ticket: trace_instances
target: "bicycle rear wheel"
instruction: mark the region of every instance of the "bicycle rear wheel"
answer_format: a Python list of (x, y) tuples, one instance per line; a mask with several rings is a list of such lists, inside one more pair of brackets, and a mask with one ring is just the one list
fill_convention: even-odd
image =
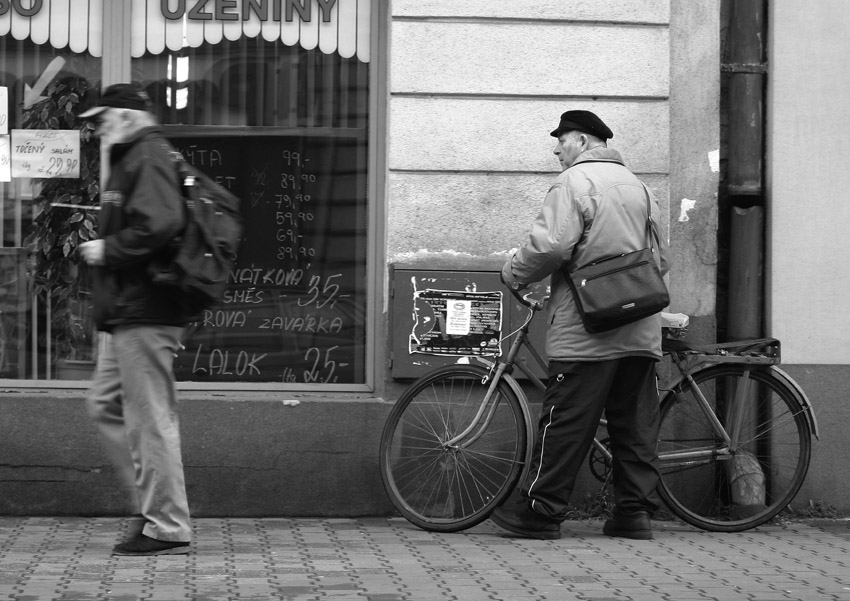
[(452, 365), (435, 371), (415, 381), (397, 401), (386, 422), (381, 439), (380, 462), (382, 479), (390, 500), (406, 519), (423, 529), (440, 532), (453, 532), (471, 527), (485, 520), (513, 489), (523, 469), (528, 441), (526, 420), (522, 405), (508, 385), (501, 381), (494, 393), (495, 408), (491, 423), (479, 438), (467, 446), (463, 442), (448, 449), (444, 443), (465, 430), (473, 420), (490, 386), (481, 382), (488, 370), (472, 365)]
[[(801, 487), (808, 468), (811, 450), (810, 428), (804, 410), (795, 393), (767, 369), (734, 364), (706, 368), (693, 375), (696, 387), (685, 381), (665, 395), (661, 403), (661, 424), (658, 448), (661, 468), (660, 495), (671, 511), (687, 523), (709, 531), (732, 532), (753, 528), (773, 518), (787, 506)], [(745, 372), (749, 374), (749, 390), (741, 412), (738, 450), (731, 453), (696, 400), (696, 390), (702, 393), (721, 423), (727, 428), (736, 403), (731, 401), (744, 381)], [(682, 452), (691, 452), (691, 457), (681, 457)], [(671, 453), (679, 453), (679, 459), (671, 458)]]

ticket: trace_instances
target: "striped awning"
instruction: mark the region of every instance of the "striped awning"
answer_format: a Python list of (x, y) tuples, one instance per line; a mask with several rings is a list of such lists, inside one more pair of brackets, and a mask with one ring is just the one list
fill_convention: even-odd
[[(317, 49), (326, 54), (336, 53), (345, 58), (356, 57), (362, 62), (370, 61), (371, 5), (374, 0), (131, 0), (131, 52), (134, 59), (147, 53), (160, 54), (166, 50), (175, 51), (188, 47), (196, 48), (204, 44), (216, 44), (223, 40), (234, 41), (243, 37), (260, 38), (270, 42), (278, 40), (289, 46), (299, 45), (308, 50)], [(0, 36), (11, 34), (17, 40), (29, 39), (38, 44), (49, 44), (58, 49), (68, 48), (77, 53), (87, 52), (96, 57), (102, 56), (102, 25), (103, 3), (117, 0), (12, 0), (1, 5), (10, 7), (0, 18)]]
[(19, 0), (7, 3), (8, 8), (5, 14), (0, 15), (0, 36), (10, 35), (19, 40), (28, 39), (37, 44), (50, 43), (54, 48), (61, 49), (67, 48), (76, 53), (88, 53), (97, 57), (102, 56), (102, 16), (103, 2), (108, 0)]

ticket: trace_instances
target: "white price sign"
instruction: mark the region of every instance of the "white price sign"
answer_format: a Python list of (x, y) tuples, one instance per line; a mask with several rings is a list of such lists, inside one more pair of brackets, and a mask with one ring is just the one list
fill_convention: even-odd
[(0, 182), (11, 182), (11, 168), (10, 136), (6, 135), (0, 135)]
[(0, 135), (8, 134), (8, 88), (0, 86)]
[(27, 130), (13, 129), (11, 137), (12, 177), (45, 178), (80, 178), (80, 132), (76, 130)]

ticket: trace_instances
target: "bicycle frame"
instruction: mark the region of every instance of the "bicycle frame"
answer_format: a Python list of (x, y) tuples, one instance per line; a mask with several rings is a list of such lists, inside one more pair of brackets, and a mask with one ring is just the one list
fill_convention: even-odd
[[(465, 430), (442, 444), (445, 448), (465, 447), (474, 443), (488, 429), (498, 403), (493, 399), (499, 383), (504, 380), (517, 396), (523, 409), (526, 419), (526, 424), (532, 424), (525, 394), (514, 378), (509, 375), (508, 367), (516, 364), (516, 359), (520, 350), (525, 345), (541, 364), (546, 363), (533, 346), (528, 343), (529, 325), (536, 309), (532, 309), (522, 326), (520, 327), (504, 361), (489, 361), (479, 356), (474, 357), (489, 368), (489, 372), (486, 377), (489, 381), (489, 388), (475, 416)], [(521, 371), (531, 378), (539, 388), (545, 388), (545, 384), (538, 378), (521, 367)], [(487, 413), (486, 419), (482, 422), (481, 418)]]

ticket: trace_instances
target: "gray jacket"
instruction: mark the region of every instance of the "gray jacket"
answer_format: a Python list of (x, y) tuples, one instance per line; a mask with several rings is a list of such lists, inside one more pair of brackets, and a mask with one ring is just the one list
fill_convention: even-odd
[[(528, 238), (503, 267), (502, 276), (507, 285), (517, 288), (551, 276), (546, 349), (550, 361), (596, 361), (631, 356), (661, 357), (661, 336), (660, 313), (607, 332), (591, 334), (584, 329), (570, 289), (561, 272), (561, 265), (580, 266), (606, 257), (646, 248), (646, 201), (645, 188), (638, 178), (625, 167), (619, 153), (612, 148), (598, 147), (581, 154), (573, 165), (562, 173), (548, 192), (542, 210), (534, 222)], [(654, 233), (662, 274), (668, 270), (668, 249), (666, 238), (658, 233), (656, 224)], [(660, 212), (657, 201), (650, 195), (654, 225), (659, 222)]]

